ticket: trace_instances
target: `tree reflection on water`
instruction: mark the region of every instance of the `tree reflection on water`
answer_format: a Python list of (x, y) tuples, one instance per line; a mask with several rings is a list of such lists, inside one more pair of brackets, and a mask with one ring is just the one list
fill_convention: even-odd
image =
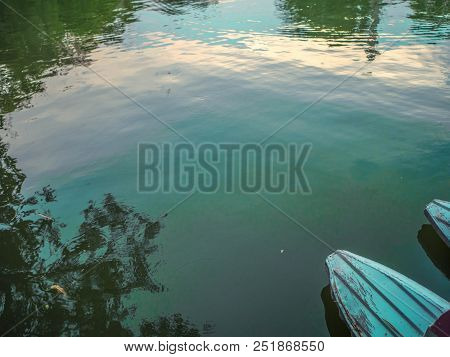
[(15, 135), (7, 114), (29, 106), (34, 95), (45, 91), (45, 77), (66, 74), (72, 66), (90, 64), (90, 52), (99, 46), (120, 43), (127, 24), (136, 21), (135, 12), (146, 7), (155, 7), (166, 12), (172, 8), (180, 9), (184, 6), (205, 7), (214, 1), (198, 1), (193, 4), (183, 1), (165, 1), (151, 2), (127, 0), (71, 0), (56, 0), (43, 3), (35, 0), (19, 1), (9, 0), (9, 5), (43, 30), (46, 34), (40, 32), (6, 6), (0, 5), (0, 20), (2, 31), (0, 40), (0, 177), (0, 335), (31, 336), (79, 335), (84, 336), (126, 336), (135, 334), (168, 336), (177, 335), (195, 336), (200, 334), (199, 330), (179, 314), (157, 317), (153, 320), (141, 320), (133, 331), (124, 320), (133, 318), (136, 308), (129, 296), (138, 291), (156, 294), (165, 288), (154, 278), (157, 262), (154, 253), (157, 249), (155, 239), (161, 227), (159, 222), (118, 201), (113, 194), (106, 194), (102, 202), (90, 202), (82, 212), (83, 220), (75, 237), (67, 239), (61, 234), (64, 223), (52, 218), (50, 207), (57, 195), (49, 186), (29, 197), (25, 197), (20, 193), (26, 176), (18, 167), (15, 159), (8, 155), (8, 146), (3, 137)]
[(342, 46), (352, 44), (361, 46), (366, 53), (368, 60), (373, 60), (379, 52), (377, 51), (378, 37), (377, 29), (380, 19), (380, 12), (384, 3), (379, 0), (353, 0), (349, 1), (335, 0), (315, 1), (317, 0), (277, 0), (277, 6), (284, 18), (286, 26), (283, 30), (285, 34), (298, 37), (315, 38), (325, 39), (332, 46)]
[[(287, 35), (302, 38), (316, 38), (326, 40), (330, 46), (342, 46), (353, 45), (360, 46), (366, 53), (367, 60), (373, 61), (379, 53), (378, 48), (379, 39), (378, 28), (383, 10), (389, 3), (379, 0), (275, 0), (278, 9), (285, 23), (282, 32)], [(448, 9), (445, 0), (411, 0), (407, 3), (410, 10), (409, 18), (413, 20), (411, 28), (411, 34), (421, 36), (429, 42), (433, 42), (449, 37), (448, 26)], [(392, 43), (400, 39), (393, 38)]]
[[(156, 0), (152, 1), (132, 0), (54, 0), (50, 1), (26, 0), (4, 0), (33, 23), (46, 32), (47, 36), (42, 33), (4, 6), (0, 6), (0, 190), (0, 334), (20, 336), (40, 335), (126, 336), (139, 334), (149, 336), (195, 336), (201, 334), (199, 330), (179, 314), (140, 320), (132, 329), (126, 320), (135, 317), (136, 306), (131, 302), (130, 295), (140, 290), (155, 295), (164, 290), (163, 284), (155, 279), (155, 270), (158, 264), (154, 254), (158, 247), (155, 240), (161, 228), (160, 222), (120, 202), (110, 193), (105, 195), (101, 202), (90, 202), (82, 212), (83, 220), (75, 237), (67, 239), (62, 235), (64, 223), (52, 218), (51, 205), (56, 199), (56, 192), (48, 186), (28, 198), (21, 193), (26, 176), (19, 168), (15, 159), (8, 154), (8, 147), (4, 137), (15, 135), (7, 114), (29, 106), (34, 94), (45, 92), (45, 78), (67, 73), (73, 66), (90, 65), (90, 52), (102, 45), (115, 45), (121, 42), (128, 24), (137, 21), (136, 12), (145, 8), (171, 16), (186, 13), (187, 9), (204, 9), (218, 0)], [(285, 36), (325, 39), (332, 46), (355, 44), (364, 49), (368, 60), (373, 60), (378, 53), (378, 27), (381, 13), (386, 3), (379, 0), (322, 0), (274, 0), (285, 24), (282, 31)], [(437, 31), (442, 24), (448, 24), (448, 12), (443, 1), (410, 0), (411, 18), (414, 22), (412, 33), (433, 38), (448, 38), (448, 32)], [(448, 260), (432, 242), (425, 238), (424, 232), (418, 236), (421, 244), (441, 271), (448, 276)], [(327, 324), (341, 326), (332, 311), (327, 311)], [(328, 307), (328, 293), (325, 289), (321, 296)]]
[[(130, 295), (137, 290), (155, 294), (163, 290), (163, 285), (155, 280), (153, 272), (158, 263), (153, 253), (158, 249), (155, 239), (161, 227), (159, 222), (117, 201), (113, 194), (106, 194), (101, 203), (90, 202), (82, 212), (83, 220), (75, 237), (63, 242), (61, 231), (65, 224), (53, 218), (49, 207), (56, 198), (56, 193), (49, 186), (27, 198), (21, 194), (21, 188), (26, 177), (17, 166), (16, 160), (8, 155), (7, 144), (0, 142), (0, 334), (23, 336), (37, 335), (42, 336), (76, 335), (87, 336), (129, 336), (135, 334), (123, 321), (133, 316), (136, 306), (129, 302)], [(196, 336), (201, 333), (180, 315), (176, 314), (171, 316), (162, 316), (154, 320), (141, 320), (140, 333), (147, 336)], [(22, 324), (14, 325), (23, 319)]]

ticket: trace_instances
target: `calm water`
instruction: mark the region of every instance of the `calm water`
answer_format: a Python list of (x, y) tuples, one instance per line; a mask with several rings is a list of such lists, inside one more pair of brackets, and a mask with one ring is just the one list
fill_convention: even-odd
[[(450, 22), (445, 1), (311, 0), (76, 0), (20, 1), (4, 1), (38, 28), (33, 26), (0, 2), (1, 181), (0, 186), (1, 284), (0, 296), (1, 332), (7, 331), (31, 312), (40, 309), (23, 324), (8, 332), (12, 335), (204, 334), (242, 336), (334, 335), (332, 309), (326, 296), (327, 277), (324, 264), (328, 249), (256, 195), (239, 193), (206, 195), (197, 193), (161, 219), (157, 218), (187, 196), (179, 194), (140, 194), (136, 192), (136, 146), (139, 141), (177, 142), (181, 139), (120, 93), (117, 88), (146, 107), (193, 142), (253, 142), (261, 140), (364, 65), (358, 73), (270, 140), (274, 142), (314, 144), (305, 171), (312, 188), (312, 195), (270, 195), (273, 202), (335, 248), (346, 249), (392, 267), (450, 300), (449, 261), (423, 217), (423, 208), (432, 198), (450, 199), (450, 153), (449, 78)], [(66, 289), (67, 298), (49, 287), (55, 283)], [(119, 244), (115, 238), (128, 237)]]

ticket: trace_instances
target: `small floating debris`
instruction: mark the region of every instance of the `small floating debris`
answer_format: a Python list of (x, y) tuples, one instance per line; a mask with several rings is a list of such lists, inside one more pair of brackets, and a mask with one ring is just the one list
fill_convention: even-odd
[(415, 337), (426, 336), (450, 336), (450, 303), (424, 287), (399, 273), (378, 263), (343, 250), (338, 250), (327, 257), (326, 264), (329, 275), (332, 298), (338, 306), (340, 315), (354, 336), (362, 336), (366, 337), (401, 336)]
[(67, 294), (64, 288), (57, 284), (55, 284), (50, 287), (50, 290), (52, 290), (56, 292), (65, 296), (66, 298)]
[(45, 220), (52, 221), (53, 221), (53, 218), (50, 217), (40, 213), (37, 213), (37, 215), (45, 219)]
[(281, 249), (280, 252), (282, 254), (286, 251), (283, 249)]
[(440, 237), (444, 242), (450, 249), (450, 202), (435, 199), (425, 207), (424, 213), (427, 218)]

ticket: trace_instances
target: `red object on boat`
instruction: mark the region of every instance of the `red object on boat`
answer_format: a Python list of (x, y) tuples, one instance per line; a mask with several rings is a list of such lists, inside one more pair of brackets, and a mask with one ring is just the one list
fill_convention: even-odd
[(432, 337), (450, 337), (450, 310), (449, 310), (442, 315), (428, 328), (426, 333), (425, 336)]

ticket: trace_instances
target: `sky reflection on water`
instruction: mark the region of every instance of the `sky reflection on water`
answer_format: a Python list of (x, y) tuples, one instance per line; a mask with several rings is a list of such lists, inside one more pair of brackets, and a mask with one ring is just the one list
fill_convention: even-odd
[[(4, 33), (0, 40), (2, 139), (9, 143), (9, 153), (27, 176), (22, 190), (27, 194), (49, 184), (59, 193), (53, 210), (67, 226), (62, 231), (63, 237), (71, 237), (82, 221), (80, 213), (90, 199), (100, 201), (105, 193), (111, 193), (136, 210), (156, 217), (184, 197), (177, 195), (141, 195), (136, 193), (136, 144), (140, 141), (179, 141), (176, 136), (99, 77), (95, 71), (195, 142), (259, 141), (355, 71), (367, 65), (349, 81), (271, 140), (282, 142), (312, 142), (314, 146), (306, 171), (314, 192), (310, 197), (281, 195), (273, 198), (276, 203), (336, 247), (347, 249), (393, 267), (449, 299), (448, 281), (434, 266), (417, 241), (417, 233), (425, 221), (421, 210), (432, 198), (447, 198), (449, 185), (450, 123), (448, 117), (449, 22), (442, 1), (351, 1), (240, 0), (232, 1), (96, 1), (87, 5), (79, 1), (51, 1), (41, 10), (34, 0), (26, 6), (17, 1), (8, 2), (57, 40), (50, 41), (1, 6), (0, 15)], [(327, 251), (258, 198), (238, 193), (231, 195), (195, 196), (167, 217), (159, 234), (161, 266), (155, 274), (169, 289), (159, 294), (134, 293), (136, 316), (143, 318), (181, 312), (199, 326), (206, 321), (213, 321), (217, 335), (324, 335), (328, 334), (320, 294), (327, 281), (324, 264)]]

